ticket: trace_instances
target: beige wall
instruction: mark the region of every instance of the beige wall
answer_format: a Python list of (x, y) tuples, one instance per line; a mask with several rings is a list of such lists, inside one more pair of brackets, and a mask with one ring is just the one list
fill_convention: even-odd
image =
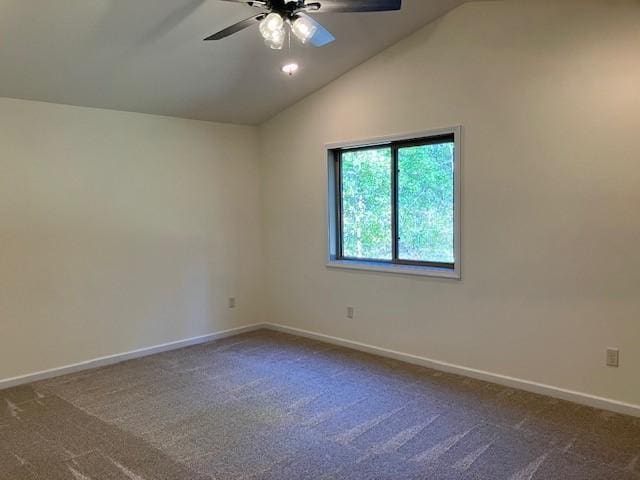
[[(19, 375), (262, 321), (261, 241), (259, 223), (257, 142), (256, 129), (127, 113), (0, 99), (0, 380)], [(227, 309), (227, 297), (237, 296), (238, 309)]]
[[(386, 51), (276, 117), (261, 128), (264, 196), (263, 203), (269, 320), (447, 362), (640, 405), (640, 213), (640, 27), (640, 4), (636, 1), (523, 1), (469, 3)], [(463, 281), (457, 281), (330, 270), (326, 269), (326, 161), (322, 144), (458, 125), (464, 125), (463, 238)], [(621, 368), (613, 369), (603, 366), (608, 345), (621, 348)], [(355, 306), (355, 320), (345, 319), (346, 305)]]

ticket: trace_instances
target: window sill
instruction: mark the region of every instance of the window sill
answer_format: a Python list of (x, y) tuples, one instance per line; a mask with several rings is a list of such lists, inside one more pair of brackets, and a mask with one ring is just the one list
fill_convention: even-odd
[(335, 269), (341, 269), (365, 271), (401, 275), (421, 276), (443, 278), (461, 280), (461, 275), (458, 269), (453, 270), (444, 268), (404, 265), (370, 262), (362, 262), (347, 260), (331, 260), (326, 264), (327, 268)]

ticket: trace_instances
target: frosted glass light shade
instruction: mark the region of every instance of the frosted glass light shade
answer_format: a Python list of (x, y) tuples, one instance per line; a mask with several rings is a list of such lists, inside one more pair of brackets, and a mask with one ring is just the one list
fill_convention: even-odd
[(261, 34), (265, 41), (266, 45), (273, 49), (282, 49), (285, 38), (285, 26), (283, 18), (278, 13), (271, 13), (260, 23), (259, 28)]
[(314, 35), (316, 33), (317, 29), (316, 25), (307, 18), (303, 17), (298, 17), (292, 24), (292, 31), (294, 34), (303, 44), (308, 42)]

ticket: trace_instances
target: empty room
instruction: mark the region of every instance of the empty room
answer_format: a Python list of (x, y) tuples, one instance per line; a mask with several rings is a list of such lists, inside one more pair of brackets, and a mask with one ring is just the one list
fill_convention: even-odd
[(640, 0), (0, 0), (0, 480), (640, 480)]

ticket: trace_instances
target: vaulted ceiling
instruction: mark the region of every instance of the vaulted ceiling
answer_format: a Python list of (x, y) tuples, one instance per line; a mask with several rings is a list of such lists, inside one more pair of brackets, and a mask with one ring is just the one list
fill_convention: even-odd
[[(304, 47), (294, 42), (292, 52), (269, 50), (264, 44), (255, 26), (222, 41), (202, 42), (204, 37), (254, 13), (254, 9), (245, 5), (213, 0), (0, 0), (0, 96), (233, 123), (258, 124), (424, 25), (459, 5), (466, 0), (404, 0), (402, 11), (371, 14), (319, 14), (315, 17), (333, 32), (338, 41), (323, 48)], [(289, 59), (295, 59), (302, 68), (295, 77), (287, 77), (279, 69)]]

